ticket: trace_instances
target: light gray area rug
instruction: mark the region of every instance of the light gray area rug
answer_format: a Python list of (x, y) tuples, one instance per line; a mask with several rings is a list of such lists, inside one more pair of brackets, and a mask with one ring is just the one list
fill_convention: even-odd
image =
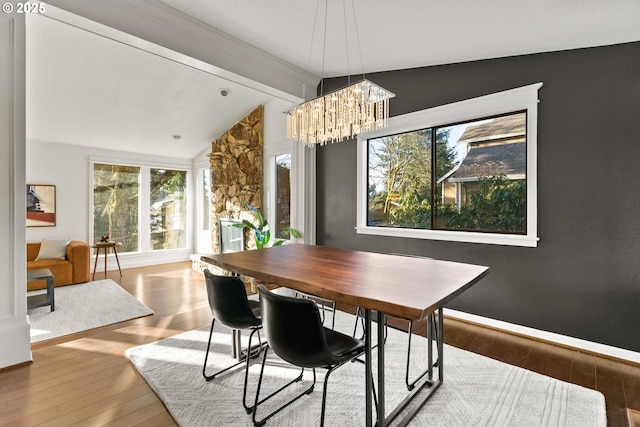
[[(27, 310), (31, 328), (31, 343), (99, 327), (153, 314), (152, 310), (143, 304), (112, 280), (105, 279), (74, 285), (56, 287), (54, 291), (55, 303), (55, 311), (51, 312), (49, 306), (35, 308)], [(43, 291), (30, 291), (29, 295)]]
[[(532, 372), (450, 346), (445, 346), (445, 381), (411, 422), (411, 426), (602, 426), (606, 426), (605, 401), (601, 393)], [(179, 425), (192, 427), (205, 426), (252, 426), (251, 416), (246, 414), (241, 403), (244, 375), (241, 367), (210, 382), (205, 381), (201, 373), (208, 337), (208, 326), (153, 343), (128, 349), (127, 356), (163, 402)], [(326, 419), (327, 426), (364, 426), (364, 364), (348, 363), (334, 372), (329, 379)], [(386, 350), (386, 364), (387, 410), (393, 408), (406, 394), (404, 380), (407, 334), (389, 328)], [(318, 382), (314, 391), (268, 421), (266, 425), (295, 427), (318, 425), (321, 401), (324, 370), (319, 370)], [(209, 370), (231, 365), (230, 347), (231, 341), (230, 331), (222, 326), (215, 326)], [(299, 373), (269, 352), (263, 390), (274, 390)], [(417, 373), (426, 363), (426, 339), (415, 336), (412, 352), (412, 372)], [(336, 329), (345, 333), (353, 333), (354, 316), (338, 312), (336, 318)], [(254, 397), (260, 366), (261, 357), (251, 364), (249, 395)], [(309, 372), (297, 390), (307, 387), (312, 376)], [(265, 411), (274, 406), (265, 404)]]

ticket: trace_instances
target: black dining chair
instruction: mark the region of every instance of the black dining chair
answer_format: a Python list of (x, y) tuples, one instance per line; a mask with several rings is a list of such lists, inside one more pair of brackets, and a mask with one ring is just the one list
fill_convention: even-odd
[[(363, 354), (365, 350), (365, 342), (323, 326), (317, 303), (310, 299), (278, 295), (259, 285), (259, 290), (265, 335), (268, 343), (263, 355), (262, 365), (256, 393), (253, 415), (254, 426), (262, 426), (270, 418), (313, 390), (316, 382), (316, 368), (327, 369), (323, 390), (320, 425), (324, 425), (327, 385), (330, 374), (337, 368)], [(260, 400), (260, 392), (269, 348), (283, 360), (302, 369), (298, 376), (268, 396)], [(301, 380), (306, 368), (313, 369), (313, 382), (310, 387), (258, 421), (258, 406), (275, 396), (291, 385)]]
[[(260, 305), (258, 301), (249, 300), (247, 296), (244, 282), (241, 278), (233, 276), (218, 276), (205, 269), (204, 274), (206, 283), (208, 299), (213, 316), (202, 373), (206, 381), (211, 381), (219, 375), (243, 363), (246, 363), (243, 393), (243, 405), (248, 414), (252, 412), (254, 406), (249, 406), (246, 401), (247, 388), (250, 359), (257, 358), (263, 347), (259, 331), (263, 328), (260, 313)], [(238, 357), (238, 362), (211, 374), (207, 374), (207, 364), (214, 327), (216, 321), (234, 330), (232, 338), (233, 355)], [(251, 330), (246, 351), (241, 351), (239, 335), (241, 330)], [(259, 345), (252, 348), (252, 340), (257, 332)]]
[(335, 301), (319, 297), (315, 295), (304, 293), (300, 291), (295, 291), (295, 297), (300, 298), (304, 298), (313, 300), (317, 305), (320, 311), (323, 325), (324, 325), (326, 318), (326, 314), (329, 313), (332, 318), (331, 325), (331, 329), (335, 329), (335, 319), (336, 303)]
[[(409, 319), (400, 319), (408, 322), (407, 334), (408, 332), (405, 378), (405, 383), (408, 390), (411, 391), (422, 378), (428, 374), (429, 369), (427, 368), (412, 379), (410, 379), (410, 370), (411, 346), (413, 331), (413, 321)], [(427, 324), (427, 332), (432, 334), (437, 341), (436, 313), (433, 312), (428, 315)], [(359, 306), (356, 311), (356, 321), (354, 328), (353, 336), (357, 334), (358, 323), (361, 323), (363, 332), (364, 335), (364, 319), (362, 315), (362, 311)], [(393, 253), (390, 255), (402, 256), (414, 258), (433, 259), (433, 258), (414, 255)], [(387, 327), (386, 320), (387, 316), (385, 314), (385, 342), (387, 337)], [(433, 366), (437, 366), (440, 361), (436, 359)], [(432, 331), (428, 331), (430, 327)]]

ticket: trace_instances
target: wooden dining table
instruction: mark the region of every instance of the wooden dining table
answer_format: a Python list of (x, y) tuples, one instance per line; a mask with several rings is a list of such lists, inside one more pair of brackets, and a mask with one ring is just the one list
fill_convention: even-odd
[[(402, 414), (400, 421), (395, 425), (406, 425), (440, 386), (444, 380), (443, 323), (442, 310), (446, 304), (472, 286), (488, 273), (489, 267), (463, 263), (376, 253), (302, 244), (292, 244), (276, 247), (231, 253), (206, 255), (200, 257), (204, 262), (269, 283), (273, 283), (309, 294), (359, 307), (364, 310), (365, 330), (365, 364), (367, 372), (373, 372), (372, 341), (373, 336), (372, 319), (376, 316), (377, 332), (377, 412), (373, 406), (373, 381), (370, 375), (365, 375), (366, 399), (366, 423), (368, 427), (374, 425), (374, 414), (378, 426), (388, 425)], [(440, 314), (435, 325), (428, 327), (428, 375), (387, 415), (385, 404), (384, 316), (388, 315), (418, 322), (436, 311)], [(437, 379), (434, 375), (432, 346), (434, 338), (438, 352)], [(409, 411), (404, 411), (410, 403), (415, 401)]]

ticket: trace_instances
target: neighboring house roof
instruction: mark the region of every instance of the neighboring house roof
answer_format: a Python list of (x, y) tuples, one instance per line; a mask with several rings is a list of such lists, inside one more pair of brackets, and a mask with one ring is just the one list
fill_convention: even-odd
[(468, 143), (479, 142), (485, 142), (516, 137), (525, 135), (526, 129), (526, 113), (522, 113), (507, 115), (508, 116), (497, 117), (486, 122), (482, 122), (476, 125), (472, 125), (468, 126), (460, 138), (458, 142), (464, 142)]
[(453, 182), (460, 181), (474, 181), (481, 177), (486, 177), (498, 175), (505, 175), (513, 180), (526, 177), (526, 142), (513, 143), (496, 145), (474, 147), (470, 149), (467, 155), (454, 173), (450, 176), (449, 181)]

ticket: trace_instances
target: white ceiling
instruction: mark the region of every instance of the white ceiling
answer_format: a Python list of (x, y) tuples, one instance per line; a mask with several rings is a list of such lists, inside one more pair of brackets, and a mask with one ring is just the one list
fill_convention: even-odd
[[(362, 0), (283, 0), (261, 1), (235, 0), (160, 0), (158, 1), (317, 75), (327, 77), (362, 73), (353, 17), (355, 13), (364, 72), (384, 71), (516, 55), (619, 43), (640, 40), (640, 0), (632, 0)], [(324, 75), (322, 71), (322, 42), (324, 31), (325, 2), (327, 6)], [(311, 53), (311, 43), (315, 19), (314, 49)], [(350, 44), (348, 58), (346, 52), (346, 39)], [(319, 6), (316, 20), (316, 6), (319, 2)], [(345, 15), (347, 28), (345, 37)]]
[[(31, 141), (52, 142), (187, 159), (193, 159), (216, 138), (257, 106), (272, 101), (274, 97), (264, 93), (95, 34), (48, 18), (35, 16), (30, 18), (27, 33), (27, 139)], [(219, 92), (225, 88), (229, 94), (224, 98)], [(282, 110), (291, 104), (283, 103)]]
[[(351, 3), (346, 0), (347, 39), (341, 1), (328, 0), (325, 58), (323, 64), (324, 1), (318, 10), (313, 51), (311, 43), (317, 1), (307, 0), (250, 1), (246, 0), (157, 0), (163, 4), (254, 46), (293, 65), (321, 77), (408, 68), (498, 57), (612, 44), (640, 40), (640, 0), (540, 0), (534, 1), (488, 0), (482, 1), (452, 0), (436, 2), (423, 0), (354, 0), (360, 50), (357, 46)], [(29, 19), (27, 29), (27, 140), (82, 145), (189, 159), (208, 147), (209, 143), (259, 104), (282, 103), (282, 109), (291, 104), (274, 96), (136, 48), (48, 18), (35, 16)], [(230, 96), (221, 97), (220, 89), (230, 89)], [(175, 141), (172, 135), (182, 135), (181, 140)], [(345, 39), (350, 44), (348, 57)]]

